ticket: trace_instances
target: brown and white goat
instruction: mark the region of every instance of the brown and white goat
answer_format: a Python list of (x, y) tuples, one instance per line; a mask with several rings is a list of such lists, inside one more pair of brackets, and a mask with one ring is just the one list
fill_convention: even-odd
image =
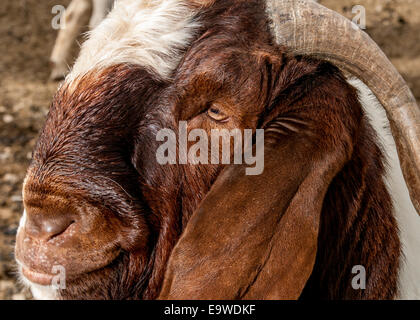
[[(16, 256), (22, 276), (37, 298), (156, 299), (367, 299), (420, 298), (419, 221), (415, 207), (419, 198), (419, 110), (405, 83), (381, 52), (361, 30), (355, 30), (346, 19), (313, 2), (298, 0), (165, 1), (121, 0), (87, 40), (73, 69), (55, 96), (46, 122), (34, 151), (23, 189), (25, 211), (17, 236)], [(212, 129), (265, 129), (264, 155), (265, 169), (261, 175), (247, 177), (244, 165), (175, 164), (159, 165), (155, 156), (160, 144), (155, 137), (162, 128), (178, 131), (180, 121), (187, 121), (188, 131), (203, 129), (210, 135)], [(358, 79), (349, 83), (334, 64), (346, 69), (367, 83), (387, 111), (402, 163), (400, 168), (395, 143), (384, 124), (385, 112)], [(66, 288), (58, 290), (51, 286), (55, 264), (66, 269)], [(359, 265), (366, 269), (366, 288), (359, 289), (352, 287), (353, 267)]]

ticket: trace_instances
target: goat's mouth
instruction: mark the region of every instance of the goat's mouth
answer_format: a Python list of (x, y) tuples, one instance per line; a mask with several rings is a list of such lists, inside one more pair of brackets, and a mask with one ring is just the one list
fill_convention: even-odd
[(53, 284), (54, 277), (57, 277), (57, 275), (53, 275), (41, 273), (30, 269), (24, 266), (21, 266), (20, 270), (21, 274), (25, 279), (30, 281), (32, 283), (44, 286), (48, 286)]
[(82, 270), (79, 272), (66, 273), (66, 268), (62, 266), (57, 265), (57, 268), (53, 269), (56, 274), (47, 273), (37, 270), (33, 268), (29, 267), (17, 259), (18, 270), (19, 274), (22, 278), (27, 284), (34, 284), (42, 286), (50, 286), (55, 285), (59, 287), (80, 279), (89, 274), (100, 272), (112, 266), (115, 262), (119, 260), (122, 253), (121, 250), (116, 250), (114, 253), (113, 258), (108, 259), (101, 264), (90, 270)]
[(86, 255), (84, 259), (77, 259), (81, 261), (68, 260), (61, 263), (46, 263), (52, 267), (48, 268), (42, 264), (36, 264), (31, 260), (26, 258), (20, 251), (16, 250), (16, 259), (20, 276), (26, 282), (43, 286), (60, 285), (64, 283), (68, 283), (83, 277), (84, 275), (94, 273), (102, 270), (113, 264), (118, 259), (121, 254), (121, 249), (115, 247), (114, 250), (110, 250), (98, 259), (98, 256), (92, 256)]

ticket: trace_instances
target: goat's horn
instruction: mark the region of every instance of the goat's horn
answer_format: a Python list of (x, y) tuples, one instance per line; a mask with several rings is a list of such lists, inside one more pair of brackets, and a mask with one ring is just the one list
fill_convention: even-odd
[(385, 55), (372, 39), (352, 22), (339, 14), (311, 0), (266, 0), (268, 11), (272, 20), (272, 26), (274, 34), (278, 43), (287, 46), (294, 54), (311, 55), (331, 62), (356, 76), (370, 88), (386, 110), (387, 114), (396, 143), (403, 172), (414, 205), (420, 215), (420, 110), (413, 95), (405, 81)]

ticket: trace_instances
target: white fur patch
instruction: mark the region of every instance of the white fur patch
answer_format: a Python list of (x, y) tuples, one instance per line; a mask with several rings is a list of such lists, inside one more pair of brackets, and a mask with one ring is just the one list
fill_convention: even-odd
[(366, 86), (359, 79), (353, 79), (348, 82), (359, 90), (359, 98), (369, 118), (372, 125), (377, 132), (386, 155), (389, 164), (386, 180), (389, 191), (393, 199), (394, 208), (400, 231), (400, 238), (403, 249), (403, 255), (400, 262), (399, 281), (399, 292), (396, 299), (420, 299), (420, 219), (410, 199), (407, 187), (404, 180), (394, 140), (391, 133), (385, 111), (376, 98)]
[(58, 300), (59, 298), (58, 290), (54, 288), (51, 286), (42, 286), (37, 284), (31, 283), (31, 287), (30, 285), (32, 296), (33, 294), (34, 299), (39, 300)]
[(23, 227), (24, 229), (24, 227), (26, 223), (26, 211), (24, 210), (23, 214), (20, 220), (17, 232), (19, 232)]
[(21, 283), (22, 284), (30, 289), (34, 299), (39, 300), (58, 300), (59, 296), (58, 290), (52, 286), (44, 286), (36, 284), (31, 282), (23, 276), (21, 272), (19, 266), (19, 279)]
[(187, 47), (193, 39), (196, 30), (199, 25), (194, 19), (194, 10), (186, 6), (186, 1), (178, 0), (120, 0), (115, 2), (114, 8), (109, 14), (95, 29), (90, 32), (89, 38), (82, 46), (80, 54), (71, 72), (67, 77), (66, 81), (72, 81), (78, 76), (82, 75), (94, 68), (102, 69), (117, 64), (133, 64), (143, 66), (164, 79), (170, 77), (172, 71), (176, 68), (182, 57), (181, 50)]

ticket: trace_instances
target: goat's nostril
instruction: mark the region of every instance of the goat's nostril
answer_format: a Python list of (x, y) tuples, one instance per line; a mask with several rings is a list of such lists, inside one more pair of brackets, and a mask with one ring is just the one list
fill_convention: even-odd
[(40, 215), (41, 216), (29, 217), (28, 218), (25, 229), (26, 232), (30, 237), (41, 240), (46, 240), (46, 241), (58, 236), (67, 230), (75, 221), (70, 217), (63, 216), (59, 217), (46, 218)]

